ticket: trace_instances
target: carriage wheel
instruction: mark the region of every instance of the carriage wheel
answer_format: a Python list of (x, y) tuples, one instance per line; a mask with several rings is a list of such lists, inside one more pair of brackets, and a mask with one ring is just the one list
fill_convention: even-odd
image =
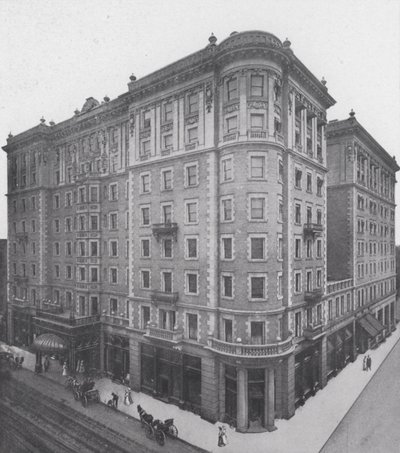
[(165, 444), (165, 436), (164, 432), (160, 430), (156, 430), (155, 433), (155, 438), (158, 444), (162, 446)]
[(175, 425), (171, 425), (169, 428), (169, 435), (174, 438), (177, 438), (178, 436), (178, 430)]
[(153, 429), (150, 425), (146, 424), (144, 428), (146, 437), (150, 439), (153, 437)]

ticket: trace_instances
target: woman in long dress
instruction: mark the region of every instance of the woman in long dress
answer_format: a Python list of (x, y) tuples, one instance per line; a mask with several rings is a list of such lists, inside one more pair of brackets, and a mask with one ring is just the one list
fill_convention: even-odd
[(62, 376), (66, 376), (68, 375), (67, 370), (67, 362), (64, 362), (63, 367), (63, 369)]
[(132, 404), (133, 402), (131, 395), (131, 393), (130, 389), (125, 389), (124, 400), (124, 404), (128, 406)]

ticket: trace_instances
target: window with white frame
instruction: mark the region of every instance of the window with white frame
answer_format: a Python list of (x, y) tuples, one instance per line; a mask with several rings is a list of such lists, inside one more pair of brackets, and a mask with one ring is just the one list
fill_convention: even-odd
[(281, 261), (282, 259), (283, 261), (283, 239), (282, 234), (278, 234), (277, 237), (277, 259)]
[(224, 260), (232, 260), (234, 257), (234, 247), (233, 249), (234, 244), (234, 240), (233, 236), (224, 235), (222, 236), (221, 237), (221, 259)]
[(196, 127), (192, 127), (194, 128), (190, 128), (187, 130), (188, 142), (191, 143), (196, 143), (198, 140), (198, 128)]
[(197, 271), (185, 271), (185, 284), (186, 282), (185, 289), (185, 293), (189, 295), (198, 295), (199, 292), (198, 281), (199, 276)]
[(80, 268), (79, 266), (79, 274), (80, 280), (81, 282), (85, 282), (86, 280), (86, 268), (81, 266)]
[(85, 241), (79, 241), (78, 244), (79, 256), (83, 257), (86, 256), (86, 245)]
[(317, 239), (316, 246), (317, 244), (316, 250), (317, 248), (316, 252), (316, 256), (317, 258), (321, 258), (322, 256), (322, 239)]
[(113, 284), (117, 284), (118, 282), (118, 269), (114, 267), (111, 267), (110, 270), (110, 283)]
[(302, 239), (298, 237), (296, 237), (295, 240), (295, 258), (300, 259), (302, 255), (301, 251), (302, 249)]
[(279, 158), (278, 161), (278, 180), (279, 182), (283, 182), (283, 162), (282, 158)]
[(59, 256), (60, 254), (60, 244), (59, 242), (55, 242), (54, 245), (54, 254), (55, 256)]
[(198, 236), (186, 236), (185, 239), (185, 258), (188, 260), (193, 260), (198, 259)]
[(302, 289), (301, 278), (301, 271), (295, 271), (294, 276), (294, 289), (297, 294), (301, 293)]
[(260, 97), (264, 96), (264, 76), (260, 75), (251, 75), (250, 80), (250, 95), (256, 97)]
[(301, 225), (301, 204), (299, 203), (295, 203), (295, 224), (299, 225), (300, 223)]
[(150, 242), (150, 238), (142, 238), (141, 241), (141, 257), (144, 258), (150, 258), (151, 256)]
[(151, 144), (150, 140), (144, 140), (146, 141), (142, 141), (141, 146), (142, 144), (141, 151), (141, 155), (146, 156), (146, 155), (150, 155), (151, 149)]
[(99, 218), (98, 214), (92, 214), (94, 215), (90, 215), (90, 229), (93, 231), (97, 231), (99, 228)]
[(72, 242), (69, 241), (65, 243), (66, 247), (65, 252), (66, 256), (72, 256)]
[(312, 174), (308, 172), (307, 171), (307, 175), (306, 184), (307, 184), (306, 191), (310, 193), (312, 192)]
[(161, 242), (161, 252), (162, 258), (172, 258), (173, 256), (173, 244), (172, 239), (168, 238), (164, 238)]
[(307, 292), (311, 292), (313, 287), (312, 282), (312, 270), (307, 270), (306, 273), (306, 290)]
[(72, 232), (72, 221), (71, 217), (66, 217), (65, 220), (65, 231), (68, 232)]
[(118, 187), (117, 183), (113, 183), (109, 185), (109, 200), (112, 201), (117, 201), (118, 199)]
[(170, 169), (165, 169), (161, 170), (161, 176), (162, 190), (171, 190), (173, 187), (173, 174), (172, 169), (168, 168)]
[[(60, 233), (60, 221), (59, 219), (55, 219), (54, 222), (54, 229), (55, 233)], [(25, 224), (24, 220), (22, 224), (23, 226), (23, 232), (25, 232)]]
[(229, 197), (225, 197), (221, 198), (221, 222), (229, 222), (234, 220), (233, 211), (233, 198), (234, 197), (230, 196)]
[(282, 298), (283, 296), (283, 276), (282, 272), (278, 272), (277, 275), (277, 296), (278, 298)]
[(92, 267), (91, 265), (90, 270), (90, 281), (95, 283), (99, 281), (99, 271), (98, 267)]
[(146, 226), (150, 225), (151, 221), (150, 214), (150, 207), (148, 206), (141, 206), (141, 224), (142, 226)]
[(196, 224), (198, 221), (198, 201), (196, 200), (186, 200), (185, 203), (185, 223), (188, 224)]
[(188, 313), (186, 314), (187, 328), (187, 334), (188, 338), (194, 340), (198, 340), (198, 316), (195, 314)]
[(169, 269), (168, 271), (163, 271), (161, 272), (162, 280), (162, 287), (163, 291), (167, 293), (171, 293), (172, 291), (172, 282), (173, 280), (172, 273)]
[(165, 203), (161, 204), (161, 217), (162, 223), (167, 224), (171, 224), (173, 219), (172, 218), (172, 204), (170, 203)]
[(301, 189), (302, 173), (302, 171), (301, 170), (296, 168), (295, 171), (295, 186), (297, 189)]
[(185, 173), (185, 187), (192, 187), (197, 186), (198, 182), (198, 164), (199, 163), (195, 162), (193, 163), (189, 163), (184, 165)]
[(118, 213), (110, 213), (109, 217), (110, 221), (109, 223), (110, 227), (109, 226), (110, 230), (114, 230), (118, 229)]
[(150, 287), (150, 270), (141, 270), (141, 288), (145, 289), (149, 289)]
[(264, 155), (250, 155), (250, 172), (249, 177), (252, 179), (265, 179), (266, 175), (266, 156)]
[(163, 106), (163, 122), (169, 122), (173, 120), (173, 106), (172, 102), (166, 102)]
[(312, 249), (313, 241), (311, 239), (307, 239), (306, 244), (306, 257), (308, 258), (312, 258)]
[(238, 98), (238, 80), (236, 77), (228, 80), (227, 79), (226, 86), (226, 94), (227, 92), (226, 101), (230, 101), (234, 100)]
[(250, 294), (249, 295), (251, 300), (259, 300), (266, 299), (267, 289), (266, 287), (267, 283), (267, 279), (266, 274), (249, 274), (249, 290)]
[(317, 288), (320, 288), (322, 285), (322, 270), (320, 269), (318, 269), (316, 273), (316, 284)]
[(264, 221), (265, 219), (266, 211), (266, 198), (265, 196), (257, 195), (250, 195), (249, 198), (249, 220), (254, 221)]
[(99, 249), (98, 241), (96, 240), (91, 240), (90, 243), (90, 256), (95, 257), (99, 256), (98, 255)]
[(188, 104), (188, 111), (187, 109), (188, 114), (190, 114), (197, 113), (199, 109), (199, 98), (198, 93), (193, 93), (195, 94), (189, 94), (187, 98)]
[(90, 202), (95, 203), (97, 203), (99, 200), (99, 190), (98, 186), (90, 186), (89, 194), (90, 200)]
[(72, 266), (70, 265), (66, 265), (66, 279), (71, 280), (72, 278)]
[(262, 261), (266, 259), (267, 253), (267, 236), (265, 235), (251, 234), (249, 238), (249, 260), (256, 261)]
[(150, 193), (151, 191), (151, 174), (149, 173), (141, 173), (140, 176), (140, 192), (143, 194)]
[(231, 157), (225, 157), (221, 159), (221, 181), (224, 182), (232, 181), (233, 179), (233, 158)]
[(281, 197), (278, 197), (278, 222), (283, 222), (283, 201)]
[(222, 273), (221, 276), (221, 285), (222, 297), (229, 298), (233, 298), (233, 275), (228, 273)]
[(110, 257), (118, 257), (118, 241), (116, 240), (110, 240), (109, 247), (109, 251)]

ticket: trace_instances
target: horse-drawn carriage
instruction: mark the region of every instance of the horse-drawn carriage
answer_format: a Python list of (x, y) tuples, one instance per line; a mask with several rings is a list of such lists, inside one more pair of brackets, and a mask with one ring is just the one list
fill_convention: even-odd
[(160, 419), (155, 419), (152, 415), (147, 413), (139, 404), (137, 408), (139, 414), (142, 427), (145, 431), (146, 436), (151, 439), (155, 439), (159, 445), (164, 445), (166, 436), (168, 436), (174, 439), (178, 437), (178, 430), (174, 424), (174, 419), (166, 419), (163, 423)]
[(69, 376), (65, 384), (66, 388), (71, 390), (76, 401), (80, 401), (84, 407), (88, 406), (89, 402), (100, 402), (100, 395), (98, 390), (94, 388), (95, 382), (91, 379), (86, 379), (81, 383), (75, 378)]

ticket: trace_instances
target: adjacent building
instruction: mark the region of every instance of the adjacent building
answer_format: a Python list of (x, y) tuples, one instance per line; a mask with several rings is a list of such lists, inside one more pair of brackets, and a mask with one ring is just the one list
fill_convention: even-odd
[(0, 239), (0, 340), (5, 342), (6, 338), (6, 325), (7, 319), (6, 315), (7, 307), (7, 239)]
[[(329, 300), (351, 294), (346, 319), (352, 325), (351, 338), (355, 338), (354, 293), (359, 282), (353, 273), (339, 275), (330, 270), (327, 236), (327, 195), (329, 154), (326, 147), (326, 110), (335, 103), (325, 87), (293, 53), (290, 42), (261, 31), (234, 33), (219, 44), (213, 34), (203, 49), (141, 79), (131, 76), (127, 92), (113, 100), (89, 98), (73, 117), (59, 124), (45, 122), (15, 137), (10, 136), (4, 149), (8, 155), (9, 284), (8, 303), (8, 341), (29, 346), (35, 336), (49, 332), (57, 334), (68, 346), (69, 367), (100, 367), (115, 379), (130, 380), (130, 386), (213, 420), (223, 419), (236, 425), (239, 431), (274, 429), (274, 419), (292, 417), (296, 407), (326, 384), (332, 355), (330, 336), (337, 335)], [(335, 351), (334, 373), (344, 365)], [(346, 282), (328, 282), (328, 275)], [(357, 353), (351, 340), (351, 358)]]

